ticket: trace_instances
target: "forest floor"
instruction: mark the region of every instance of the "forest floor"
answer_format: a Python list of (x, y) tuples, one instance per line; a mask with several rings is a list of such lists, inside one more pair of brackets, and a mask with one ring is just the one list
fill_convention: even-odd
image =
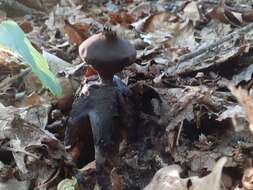
[[(119, 125), (129, 125), (135, 138), (128, 141), (121, 138), (117, 145), (120, 150), (106, 158), (110, 162), (103, 165), (105, 172), (102, 177), (111, 179), (111, 187), (102, 187), (102, 189), (128, 190), (176, 189), (174, 190), (220, 189), (214, 184), (221, 184), (221, 189), (228, 190), (253, 190), (253, 170), (252, 166), (253, 142), (253, 101), (252, 97), (253, 77), (253, 14), (253, 2), (249, 0), (170, 0), (107, 0), (103, 1), (73, 0), (14, 0), (0, 2), (0, 20), (4, 21), (10, 19), (16, 21), (33, 45), (46, 58), (50, 70), (57, 78), (63, 91), (60, 96), (53, 96), (41, 83), (34, 73), (27, 71), (27, 65), (7, 53), (0, 50), (0, 189), (12, 190), (17, 189), (99, 189), (96, 177), (101, 176), (94, 161), (95, 156), (90, 123), (91, 118), (73, 125), (78, 126), (73, 133), (68, 135), (69, 117), (78, 117), (83, 113), (90, 113), (82, 99), (82, 92), (92, 84), (97, 84), (99, 78), (96, 71), (81, 60), (78, 49), (79, 45), (92, 35), (103, 31), (105, 25), (116, 31), (118, 36), (128, 40), (136, 47), (137, 55), (134, 63), (124, 68), (114, 79), (123, 98), (116, 106), (121, 112), (110, 116), (119, 118)], [(71, 140), (83, 143), (84, 148), (80, 146), (70, 152), (65, 150), (64, 141), (66, 133)], [(107, 97), (110, 92), (105, 90), (99, 94), (86, 96), (100, 96), (92, 99), (87, 105), (103, 104), (103, 96)], [(77, 164), (71, 161), (73, 154), (81, 155)], [(153, 178), (157, 171), (165, 167), (165, 173), (160, 172)], [(103, 107), (104, 117), (108, 116), (107, 109)], [(77, 107), (71, 106), (75, 98)], [(215, 177), (205, 177), (211, 172)], [(226, 157), (226, 163), (218, 164), (223, 162), (222, 157)], [(200, 176), (198, 179), (191, 176)]]

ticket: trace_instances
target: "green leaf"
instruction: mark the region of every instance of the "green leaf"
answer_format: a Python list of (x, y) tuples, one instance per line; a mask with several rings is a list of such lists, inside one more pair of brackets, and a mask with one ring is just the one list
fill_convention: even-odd
[(27, 38), (22, 30), (17, 24), (16, 22), (10, 20), (6, 21), (5, 21), (0, 24), (0, 47), (2, 46), (7, 49), (14, 53), (19, 55), (23, 60), (23, 61), (31, 67), (34, 74), (39, 78), (43, 85), (51, 91), (54, 95), (59, 96), (61, 93), (61, 88), (56, 78), (53, 74), (49, 69), (46, 59), (33, 47), (31, 43)]
[(74, 190), (78, 189), (78, 185), (77, 181), (75, 177), (72, 177), (72, 179), (65, 179), (60, 182), (57, 186), (57, 190)]

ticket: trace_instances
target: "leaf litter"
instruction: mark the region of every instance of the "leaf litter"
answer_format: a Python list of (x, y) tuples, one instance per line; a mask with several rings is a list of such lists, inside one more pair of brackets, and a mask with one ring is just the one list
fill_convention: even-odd
[[(73, 101), (91, 84), (96, 84), (99, 79), (96, 72), (82, 61), (78, 53), (78, 46), (89, 37), (101, 31), (107, 23), (122, 36), (130, 40), (137, 50), (137, 58), (134, 64), (125, 68), (114, 81), (122, 93), (120, 97), (122, 119), (116, 111), (112, 117), (120, 118), (124, 124), (134, 122), (136, 127), (133, 133), (137, 136), (137, 140), (128, 142), (120, 141), (118, 158), (110, 157), (108, 163), (104, 167), (111, 170), (110, 177), (113, 189), (193, 189), (243, 189), (248, 190), (252, 189), (252, 102), (252, 29), (253, 13), (252, 2), (248, 0), (172, 1), (107, 0), (103, 1), (74, 0), (32, 1), (13, 0), (4, 2), (0, 5), (1, 13), (1, 20), (14, 19), (24, 31), (36, 50), (42, 53), (62, 88), (62, 95), (56, 98), (44, 88), (37, 76), (27, 70), (27, 66), (6, 52), (1, 51), (0, 66), (0, 153), (0, 189), (97, 189), (97, 170), (92, 150), (87, 149), (86, 163), (80, 168), (70, 161), (68, 149), (64, 145), (64, 137)], [(88, 127), (86, 119), (81, 126)], [(85, 112), (86, 108), (77, 112)], [(90, 139), (86, 133), (85, 138)]]

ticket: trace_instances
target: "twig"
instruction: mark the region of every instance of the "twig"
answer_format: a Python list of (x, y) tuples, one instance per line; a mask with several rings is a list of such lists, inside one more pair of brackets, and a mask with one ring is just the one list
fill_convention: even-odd
[(54, 181), (55, 183), (55, 181), (57, 178), (57, 176), (58, 178), (61, 171), (61, 168), (59, 168), (54, 172), (53, 172), (51, 176), (49, 178), (42, 182), (43, 183), (37, 186), (41, 189), (45, 189), (43, 188), (47, 189), (51, 186)]
[(181, 64), (180, 63), (193, 58), (198, 56), (220, 45), (227, 41), (234, 39), (234, 38), (246, 33), (253, 29), (253, 23), (251, 23), (246, 26), (239, 29), (227, 35), (223, 38), (213, 43), (190, 53), (184, 55), (179, 58), (179, 63), (177, 64)]
[(4, 150), (13, 152), (18, 153), (22, 153), (32, 157), (38, 160), (41, 159), (39, 157), (34, 154), (28, 152), (24, 150), (19, 149), (19, 150), (9, 147), (1, 147), (1, 150)]
[(198, 2), (205, 3), (214, 4), (218, 4), (219, 2), (219, 0), (202, 0)]
[(72, 2), (72, 0), (67, 0), (72, 7), (76, 7), (75, 3)]
[(183, 122), (184, 124), (183, 120), (180, 124), (180, 125), (177, 136), (176, 141), (176, 146), (179, 146), (179, 141), (181, 134), (183, 126)]

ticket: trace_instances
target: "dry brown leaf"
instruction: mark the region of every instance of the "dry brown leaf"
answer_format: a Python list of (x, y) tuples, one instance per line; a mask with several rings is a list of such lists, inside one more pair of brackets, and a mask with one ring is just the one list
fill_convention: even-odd
[(159, 170), (158, 171), (153, 178), (149, 185), (144, 188), (144, 190), (169, 190), (167, 189), (174, 190), (220, 190), (220, 185), (222, 170), (223, 167), (227, 161), (227, 158), (224, 157), (217, 161), (217, 162), (215, 166), (210, 174), (202, 178), (200, 178), (196, 176), (182, 179), (180, 176), (181, 170), (180, 166), (176, 165), (171, 165), (163, 168)]
[(117, 13), (112, 12), (108, 14), (109, 18), (110, 18), (109, 22), (114, 25), (119, 24), (123, 25), (127, 25), (133, 23), (135, 20), (135, 18), (131, 15), (123, 11), (119, 12), (115, 12)]
[(111, 176), (112, 190), (123, 190), (123, 186), (124, 182), (123, 180), (123, 176), (118, 174), (116, 170), (116, 168), (114, 168), (111, 172)]
[(230, 11), (227, 7), (227, 10), (225, 5), (225, 7), (224, 11), (225, 9), (224, 15), (228, 22), (233, 25), (235, 26), (239, 26), (243, 25), (243, 23), (242, 14), (234, 11)]
[(21, 64), (18, 64), (14, 61), (16, 60), (11, 60), (10, 57), (11, 57), (7, 52), (1, 51), (0, 52), (0, 81), (2, 76), (3, 78), (6, 75), (14, 75), (20, 73), (21, 69), (27, 67)]
[(90, 25), (86, 24), (77, 23), (75, 24), (71, 24), (66, 20), (65, 19), (64, 32), (66, 33), (69, 38), (70, 45), (71, 44), (75, 44), (79, 45), (90, 36), (89, 29)]
[(253, 22), (253, 10), (246, 12), (242, 14), (242, 17), (245, 22)]
[(208, 14), (212, 19), (218, 20), (223, 23), (227, 24), (231, 24), (235, 26), (241, 26), (253, 21), (253, 11), (242, 12), (238, 10), (238, 11), (233, 8), (230, 7), (225, 4), (225, 0), (220, 0), (219, 5), (212, 9)]
[(200, 20), (201, 19), (198, 7), (197, 2), (193, 1), (189, 3), (185, 6), (184, 10), (184, 14), (183, 15), (187, 18), (188, 18), (194, 22), (195, 24), (195, 22)]
[(176, 30), (179, 26), (180, 25), (178, 21), (179, 21), (179, 17), (176, 15), (172, 13), (166, 12), (162, 12), (151, 15), (147, 20), (146, 19), (143, 27), (143, 31), (146, 32), (153, 32), (157, 30), (159, 30), (168, 29), (168, 28)]
[(169, 45), (169, 52), (185, 53), (195, 48), (198, 44), (195, 39), (193, 25), (188, 19), (184, 20), (175, 14), (167, 12), (162, 12), (155, 14), (141, 20), (133, 24), (136, 30), (145, 32), (141, 34), (141, 38), (143, 38), (143, 41), (155, 47), (160, 47), (160, 45), (164, 45), (168, 47)]
[(226, 24), (228, 24), (229, 23), (224, 14), (225, 13), (225, 9), (224, 6), (225, 0), (220, 0), (219, 5), (214, 8), (209, 12), (208, 11), (208, 16), (213, 19), (217, 20)]
[(24, 81), (26, 92), (27, 93), (29, 94), (35, 91), (37, 91), (41, 89), (42, 87), (42, 85), (40, 81), (33, 73), (30, 73), (24, 77)]
[(33, 29), (32, 23), (28, 21), (25, 21), (19, 24), (19, 25), (24, 32), (27, 33), (31, 32)]
[(143, 18), (143, 16), (148, 15), (151, 11), (151, 3), (149, 2), (144, 2), (135, 7), (131, 10), (129, 11), (130, 15), (134, 16), (136, 18), (134, 19)]
[(244, 190), (253, 190), (253, 168), (249, 168), (245, 170), (244, 173), (242, 180), (242, 184), (244, 188)]
[(118, 13), (114, 13), (112, 12), (108, 14), (108, 15), (110, 19), (110, 23), (113, 24), (122, 23), (123, 21), (121, 15)]
[(84, 76), (86, 77), (90, 77), (94, 75), (97, 75), (97, 71), (92, 67), (88, 66), (90, 67), (86, 67), (88, 68), (85, 70)]
[(26, 106), (29, 106), (42, 105), (43, 102), (41, 98), (36, 92), (32, 92), (30, 95), (25, 98), (25, 102)]
[(226, 82), (228, 87), (231, 92), (237, 99), (239, 103), (244, 109), (246, 114), (246, 118), (249, 123), (250, 130), (253, 132), (253, 101), (252, 97), (247, 90), (243, 89), (240, 87), (236, 88), (232, 83), (228, 82)]
[(220, 0), (219, 5), (217, 6), (208, 13), (208, 14), (211, 18), (219, 21), (226, 24), (231, 24), (237, 26), (238, 26), (242, 25), (243, 21), (242, 22), (242, 17), (241, 13), (236, 12), (231, 10), (232, 9), (225, 4), (225, 0)]

